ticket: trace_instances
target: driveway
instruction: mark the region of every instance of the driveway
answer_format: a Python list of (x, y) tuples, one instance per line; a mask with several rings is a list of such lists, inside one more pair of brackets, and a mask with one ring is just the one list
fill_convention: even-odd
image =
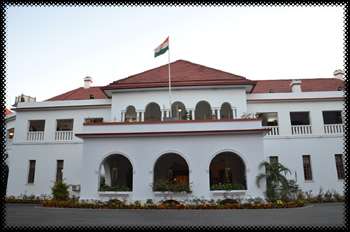
[(329, 225), (334, 226), (344, 226), (344, 204), (340, 203), (325, 203), (323, 204), (314, 204), (299, 208), (279, 209), (238, 209), (216, 210), (159, 210), (149, 209), (145, 210), (139, 209), (83, 209), (61, 208), (44, 208), (39, 205), (17, 204), (6, 204), (6, 222), (7, 226), (99, 226), (105, 225), (128, 226), (167, 226), (165, 225), (177, 226), (260, 226), (280, 225), (299, 226), (315, 225), (323, 226)]

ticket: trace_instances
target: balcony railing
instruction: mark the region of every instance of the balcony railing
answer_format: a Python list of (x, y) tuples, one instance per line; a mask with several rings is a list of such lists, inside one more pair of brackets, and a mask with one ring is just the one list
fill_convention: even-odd
[(328, 124), (324, 125), (324, 133), (327, 134), (342, 134), (344, 130), (344, 125), (342, 124)]
[(30, 141), (40, 141), (44, 140), (44, 131), (30, 131), (28, 132), (27, 133), (27, 140)]
[(292, 132), (292, 134), (295, 135), (303, 135), (312, 134), (312, 126), (310, 125), (293, 125), (291, 126)]
[(55, 140), (58, 141), (68, 141), (73, 139), (73, 131), (56, 131), (55, 134)]
[(265, 135), (270, 136), (274, 136), (279, 135), (279, 126), (264, 126), (264, 128), (269, 129), (271, 130)]

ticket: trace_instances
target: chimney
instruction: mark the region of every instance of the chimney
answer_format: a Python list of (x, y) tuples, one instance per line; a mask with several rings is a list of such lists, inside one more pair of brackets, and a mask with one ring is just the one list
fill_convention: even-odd
[(92, 79), (92, 78), (88, 76), (84, 78), (84, 88), (86, 89), (91, 87)]
[(32, 102), (36, 102), (36, 97), (27, 96), (27, 95), (22, 94), (18, 96), (16, 96), (15, 101), (15, 102), (12, 106), (16, 107), (18, 104), (19, 103), (25, 102), (23, 103)]
[(302, 92), (301, 87), (301, 80), (292, 80), (290, 84), (292, 92)]
[(339, 69), (335, 70), (333, 74), (335, 76), (333, 77), (341, 80), (344, 80), (344, 74), (345, 74), (343, 70)]

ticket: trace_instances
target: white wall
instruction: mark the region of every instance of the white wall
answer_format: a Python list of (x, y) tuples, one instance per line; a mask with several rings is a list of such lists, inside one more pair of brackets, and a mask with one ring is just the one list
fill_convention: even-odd
[[(74, 119), (73, 126), (73, 133), (80, 133), (83, 127), (84, 119), (90, 117), (103, 117), (105, 121), (110, 121), (110, 108), (106, 108), (90, 109), (76, 109), (54, 110), (28, 111), (21, 111), (17, 112), (16, 119), (15, 128), (15, 134), (14, 143), (23, 143), (27, 142), (27, 134), (29, 126), (29, 120), (45, 120), (44, 142), (54, 142), (54, 136), (56, 129), (56, 119)], [(82, 141), (78, 138), (74, 137), (74, 141)]]
[(333, 110), (344, 110), (344, 101), (333, 101), (311, 102), (279, 102), (279, 101), (272, 103), (260, 103), (256, 102), (252, 103), (248, 101), (247, 107), (249, 112), (253, 113), (262, 112), (278, 112), (278, 120), (280, 135), (291, 135), (290, 112), (301, 111), (309, 111), (310, 120), (312, 127), (313, 134), (323, 134), (323, 118), (322, 111)]
[[(179, 100), (185, 104), (186, 109), (190, 109), (195, 110), (196, 104), (200, 101), (204, 100), (209, 102), (212, 108), (215, 107), (220, 107), (225, 102), (229, 102), (232, 107), (236, 107), (238, 117), (246, 111), (246, 94), (244, 88), (226, 89), (200, 89), (172, 90), (172, 103)], [(144, 111), (148, 103), (155, 102), (160, 106), (161, 110), (165, 109), (169, 109), (169, 99), (167, 90), (160, 90), (156, 91), (140, 91), (130, 92), (112, 93), (112, 119), (119, 121), (121, 120), (121, 111), (126, 110), (127, 106), (132, 105), (136, 108), (136, 110)]]
[[(9, 173), (7, 189), (7, 196), (18, 196), (22, 194), (30, 195), (32, 194), (40, 196), (41, 194), (50, 195), (52, 187), (56, 177), (56, 160), (64, 160), (63, 177), (68, 184), (80, 184), (81, 156), (82, 158), (82, 143), (78, 144), (50, 144), (14, 145), (11, 153), (9, 156)], [(29, 169), (29, 160), (36, 160), (35, 175), (34, 184), (28, 184), (27, 181)]]
[(134, 173), (133, 180), (133, 192), (130, 200), (138, 200), (155, 199), (156, 197), (152, 191), (151, 185), (153, 181), (153, 170), (156, 160), (163, 154), (169, 152), (175, 152), (181, 155), (187, 161), (190, 171), (190, 184), (192, 181), (192, 197), (204, 198), (209, 199), (215, 198), (209, 190), (209, 164), (216, 154), (225, 151), (234, 151), (239, 154), (246, 164), (248, 195), (252, 197), (263, 196), (264, 184), (261, 189), (256, 187), (255, 178), (260, 171), (257, 168), (260, 162), (264, 159), (262, 134), (214, 136), (187, 136), (177, 137), (173, 136), (169, 137), (123, 138), (112, 138), (94, 139), (90, 138), (84, 140), (83, 157), (81, 174), (82, 178), (82, 186), (81, 199), (99, 199), (98, 191), (99, 167), (104, 158), (111, 154), (121, 154), (126, 156), (132, 164)]

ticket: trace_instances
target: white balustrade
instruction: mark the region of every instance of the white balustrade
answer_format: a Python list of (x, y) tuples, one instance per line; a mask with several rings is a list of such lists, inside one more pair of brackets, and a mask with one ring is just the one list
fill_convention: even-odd
[(40, 141), (44, 140), (44, 131), (30, 131), (28, 132), (27, 133), (27, 140), (30, 141)]
[(68, 141), (73, 139), (73, 131), (56, 131), (55, 134), (55, 140), (58, 141)]
[(264, 128), (269, 129), (271, 130), (265, 135), (270, 136), (274, 136), (279, 135), (279, 126), (264, 126)]
[(293, 125), (291, 126), (292, 132), (292, 134), (295, 135), (305, 135), (312, 134), (312, 129), (311, 125)]
[(344, 130), (344, 125), (342, 124), (325, 124), (324, 127), (324, 133), (327, 134), (342, 134)]

